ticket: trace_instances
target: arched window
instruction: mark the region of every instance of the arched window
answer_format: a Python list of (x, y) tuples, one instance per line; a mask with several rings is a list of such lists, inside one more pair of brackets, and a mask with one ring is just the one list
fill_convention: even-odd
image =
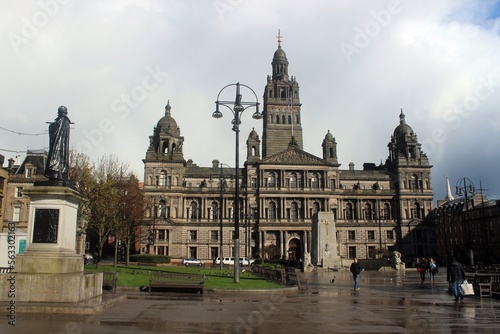
[(410, 183), (409, 187), (412, 191), (413, 190), (419, 189), (418, 182), (418, 176), (414, 174), (410, 176)]
[(312, 205), (312, 215), (313, 215), (319, 212), (320, 210), (320, 206), (318, 202), (314, 202)]
[(282, 123), (285, 124), (286, 124), (286, 116), (284, 115), (282, 115)]
[(297, 220), (299, 219), (298, 214), (298, 207), (296, 202), (292, 202), (289, 211), (289, 219), (292, 220)]
[(311, 174), (310, 183), (310, 187), (313, 188), (319, 188), (319, 178), (317, 173), (313, 173)]
[(291, 115), (288, 115), (288, 124), (291, 124), (292, 123), (292, 119)]
[(269, 215), (269, 219), (271, 220), (275, 220), (276, 218), (276, 206), (274, 202), (270, 202), (269, 205), (269, 210), (268, 208)]
[(274, 173), (269, 173), (268, 180), (268, 186), (270, 187), (274, 187), (278, 186), (276, 184), (276, 177)]
[(372, 207), (370, 203), (366, 203), (364, 208), (364, 212), (365, 220), (372, 220), (373, 218), (373, 214)]
[(276, 115), (276, 124), (280, 124), (280, 119), (279, 115)]
[(383, 218), (384, 220), (388, 220), (391, 219), (391, 212), (390, 207), (388, 203), (386, 203), (384, 204), (383, 213)]
[(348, 220), (353, 220), (353, 213), (352, 204), (350, 203), (346, 203), (345, 208), (345, 219)]
[(290, 178), (290, 188), (296, 188), (297, 186), (297, 177), (296, 173), (291, 173)]
[(217, 202), (213, 201), (211, 204), (210, 214), (209, 218), (210, 220), (214, 220), (219, 219), (219, 206)]
[(413, 207), (411, 211), (412, 218), (421, 218), (421, 211), (420, 204), (417, 202), (415, 202)]
[(191, 201), (190, 205), (188, 211), (189, 209), (189, 211), (188, 215), (189, 219), (197, 219), (199, 218), (198, 207), (198, 203), (195, 201)]
[(165, 200), (160, 200), (159, 205), (159, 211), (158, 216), (161, 218), (167, 218), (167, 208)]

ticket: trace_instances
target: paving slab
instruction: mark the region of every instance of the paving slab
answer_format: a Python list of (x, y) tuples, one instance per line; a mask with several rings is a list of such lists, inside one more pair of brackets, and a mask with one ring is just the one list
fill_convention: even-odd
[(308, 279), (309, 290), (283, 293), (246, 293), (242, 292), (224, 293), (210, 292), (204, 295), (165, 293), (149, 297), (146, 293), (130, 292), (127, 299), (95, 314), (16, 313), (16, 326), (9, 326), (3, 315), (0, 324), (0, 333), (35, 333), (72, 334), (89, 333), (93, 334), (110, 333), (319, 333), (500, 333), (500, 300), (468, 296), (461, 302), (455, 302), (448, 292), (448, 285), (441, 274), (437, 279), (437, 284), (432, 285), (428, 282), (421, 284), (417, 270), (388, 271), (366, 271), (362, 273), (359, 291), (353, 291), (352, 275), (347, 271), (307, 273), (302, 273), (302, 278)]

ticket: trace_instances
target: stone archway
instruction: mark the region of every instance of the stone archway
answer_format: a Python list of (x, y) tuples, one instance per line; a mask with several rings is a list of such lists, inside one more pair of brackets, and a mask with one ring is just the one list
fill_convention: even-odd
[(289, 241), (288, 246), (288, 259), (298, 261), (301, 257), (302, 259), (302, 245), (301, 241), (297, 238), (293, 238)]
[(268, 245), (266, 249), (266, 254), (268, 259), (275, 259), (279, 257), (278, 248), (274, 245)]

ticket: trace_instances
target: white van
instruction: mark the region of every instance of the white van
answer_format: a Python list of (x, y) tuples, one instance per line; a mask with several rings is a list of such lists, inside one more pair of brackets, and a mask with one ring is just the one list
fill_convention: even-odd
[[(222, 262), (225, 265), (234, 265), (234, 257), (223, 257)], [(216, 264), (220, 264), (220, 257), (217, 257), (215, 261)]]
[(240, 265), (244, 266), (248, 266), (253, 264), (255, 260), (254, 259), (250, 259), (247, 257), (241, 257), (239, 263), (240, 261)]

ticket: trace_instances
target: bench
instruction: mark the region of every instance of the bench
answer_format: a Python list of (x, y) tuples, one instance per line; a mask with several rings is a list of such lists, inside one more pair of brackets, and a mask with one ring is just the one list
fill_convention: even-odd
[(479, 296), (480, 298), (485, 297), (492, 297), (493, 293), (496, 288), (500, 287), (500, 274), (478, 273), (473, 274), (467, 274), (466, 278), (469, 283), (472, 283), (475, 290), (475, 294)]
[(476, 274), (474, 283), (477, 287), (478, 289), (478, 293), (480, 298), (485, 297), (492, 297), (492, 287), (491, 276), (487, 274)]
[(205, 275), (199, 274), (170, 273), (163, 272), (152, 272), (149, 282), (149, 293), (151, 294), (152, 288), (158, 288), (180, 290), (194, 290), (203, 294), (204, 291)]
[(113, 292), (115, 292), (117, 288), (118, 273), (116, 272), (103, 272), (103, 285), (102, 283), (103, 289), (108, 288)]
[(9, 273), (13, 270), (12, 269), (11, 267), (0, 267), (0, 273)]
[(142, 266), (157, 266), (157, 263), (151, 262), (139, 262), (138, 261), (137, 266), (141, 267)]
[[(296, 272), (297, 271), (291, 271), (287, 270), (286, 272), (287, 278), (287, 284), (290, 285), (295, 285), (297, 286), (299, 290), (308, 290), (308, 280), (301, 280), (298, 276)], [(305, 285), (305, 289), (303, 289), (304, 287)]]

